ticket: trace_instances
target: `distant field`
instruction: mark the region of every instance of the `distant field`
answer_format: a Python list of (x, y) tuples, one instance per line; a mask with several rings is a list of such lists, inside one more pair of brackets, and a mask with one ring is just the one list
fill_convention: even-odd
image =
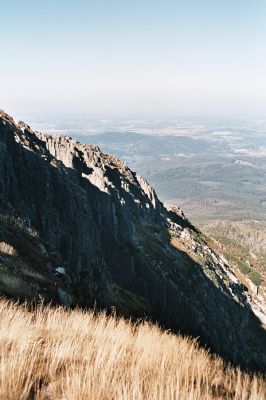
[(226, 367), (220, 358), (213, 357), (205, 350), (199, 348), (195, 340), (185, 338), (160, 330), (157, 326), (146, 323), (133, 324), (122, 319), (80, 310), (68, 311), (61, 308), (54, 309), (41, 306), (33, 311), (28, 311), (26, 306), (20, 306), (2, 299), (0, 303), (1, 328), (0, 333), (0, 398), (4, 400), (28, 400), (32, 399), (41, 400), (169, 400), (177, 399), (182, 400), (222, 399), (239, 400), (265, 400), (266, 382), (262, 377), (249, 375), (237, 369)]
[(34, 124), (35, 128), (55, 133), (68, 134), (82, 142), (99, 145), (104, 152), (112, 154), (125, 161), (131, 169), (146, 177), (155, 188), (160, 198), (173, 205), (179, 205), (193, 222), (202, 222), (202, 220), (239, 220), (248, 219), (266, 221), (266, 118), (258, 118), (245, 116), (217, 117), (179, 117), (175, 116), (162, 118), (112, 118), (103, 116), (99, 119), (86, 116), (75, 117), (67, 116), (50, 119), (49, 126), (45, 118), (36, 118)]
[(65, 132), (83, 142), (99, 145), (104, 152), (115, 155), (125, 161), (131, 168), (147, 178), (152, 183), (161, 199), (171, 204), (180, 206), (193, 222), (214, 219), (252, 219), (266, 221), (266, 124), (264, 120), (258, 121), (239, 118), (229, 120), (211, 121), (194, 120), (136, 121), (113, 121), (108, 130), (104, 124), (98, 124), (98, 131), (94, 121), (92, 132), (87, 130), (85, 120), (82, 131), (80, 124), (75, 128), (75, 122), (70, 122), (57, 126), (65, 129)]

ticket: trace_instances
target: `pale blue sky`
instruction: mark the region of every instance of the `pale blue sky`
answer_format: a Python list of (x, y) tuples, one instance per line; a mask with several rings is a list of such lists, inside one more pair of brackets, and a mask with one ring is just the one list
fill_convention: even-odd
[(0, 26), (1, 48), (0, 73), (0, 106), (11, 113), (48, 112), (89, 112), (96, 113), (143, 112), (202, 113), (206, 114), (219, 113), (263, 112), (266, 104), (266, 0), (234, 0), (132, 1), (100, 0), (96, 1), (74, 0), (0, 0), (1, 21)]

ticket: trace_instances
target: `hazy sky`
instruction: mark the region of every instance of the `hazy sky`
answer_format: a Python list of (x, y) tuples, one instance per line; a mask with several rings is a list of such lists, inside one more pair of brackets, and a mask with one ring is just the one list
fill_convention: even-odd
[(51, 112), (90, 112), (94, 113), (145, 112), (203, 113), (252, 112), (263, 112), (266, 105), (266, 0), (185, 0), (165, 1), (125, 0), (0, 0), (0, 28), (1, 48), (0, 71), (0, 106), (10, 113)]

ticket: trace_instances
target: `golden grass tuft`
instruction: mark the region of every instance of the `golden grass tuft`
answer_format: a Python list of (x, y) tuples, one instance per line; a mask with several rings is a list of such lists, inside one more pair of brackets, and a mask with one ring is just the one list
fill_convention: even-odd
[(221, 359), (212, 357), (204, 350), (199, 348), (196, 341), (188, 338), (183, 338), (161, 330), (157, 326), (148, 323), (134, 324), (121, 318), (110, 317), (103, 313), (97, 314), (80, 310), (70, 310), (40, 306), (33, 311), (29, 311), (26, 306), (20, 306), (9, 301), (2, 299), (0, 303), (0, 400), (27, 400), (31, 399), (42, 400), (132, 400), (148, 399), (155, 400), (242, 399), (265, 400), (266, 384), (261, 376), (251, 376), (236, 369), (225, 367)]

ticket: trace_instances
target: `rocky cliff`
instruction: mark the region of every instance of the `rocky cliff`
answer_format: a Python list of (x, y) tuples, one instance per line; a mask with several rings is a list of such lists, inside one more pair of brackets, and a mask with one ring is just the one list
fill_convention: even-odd
[(41, 298), (70, 306), (115, 308), (122, 315), (136, 317), (148, 317), (175, 331), (197, 336), (213, 350), (232, 362), (251, 369), (266, 369), (266, 346), (265, 333), (260, 324), (264, 317), (262, 305), (253, 303), (225, 260), (208, 246), (202, 234), (194, 228), (179, 209), (166, 209), (146, 180), (138, 176), (117, 159), (102, 153), (98, 147), (83, 145), (65, 136), (51, 136), (32, 131), (29, 126), (21, 122), (17, 123), (4, 112), (0, 112), (0, 292), (5, 295), (30, 300)]

